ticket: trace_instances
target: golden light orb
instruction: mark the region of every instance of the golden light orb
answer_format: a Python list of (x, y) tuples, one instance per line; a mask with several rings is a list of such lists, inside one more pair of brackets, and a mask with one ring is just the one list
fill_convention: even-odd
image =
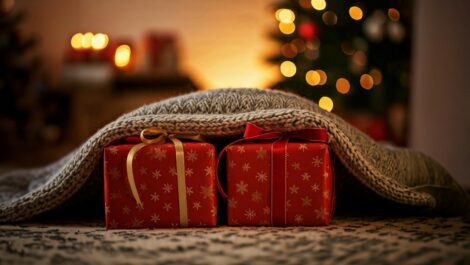
[(350, 90), (350, 84), (348, 80), (344, 78), (338, 78), (336, 82), (336, 88), (339, 93), (343, 94), (347, 94)]
[(118, 67), (122, 68), (127, 66), (130, 62), (131, 53), (131, 49), (129, 45), (124, 45), (126, 44), (122, 45), (121, 45), (116, 49), (114, 58), (115, 64)]
[(321, 97), (318, 104), (320, 108), (321, 108), (329, 112), (331, 112), (334, 106), (333, 100), (330, 97), (324, 96), (322, 97)]
[(321, 78), (320, 74), (316, 71), (314, 70), (310, 70), (306, 73), (305, 78), (307, 83), (312, 86), (315, 86), (320, 84)]
[(357, 20), (357, 21), (362, 19), (363, 15), (363, 13), (362, 9), (356, 6), (351, 6), (349, 10), (349, 14), (352, 19)]
[(107, 46), (109, 42), (109, 38), (106, 34), (100, 33), (98, 33), (93, 36), (91, 45), (93, 49), (97, 50), (101, 50), (107, 47)]
[(283, 34), (288, 35), (292, 34), (295, 30), (295, 24), (293, 23), (286, 23), (280, 22), (279, 25), (279, 29)]
[(360, 84), (364, 89), (368, 90), (372, 89), (372, 88), (374, 84), (374, 80), (371, 75), (367, 74), (362, 74), (360, 78)]
[(324, 10), (326, 8), (326, 4), (327, 5), (325, 0), (311, 0), (311, 4), (313, 8), (319, 11)]
[(70, 42), (73, 49), (81, 49), (82, 47), (82, 42), (83, 34), (81, 33), (77, 33), (73, 35)]
[(297, 68), (295, 64), (293, 62), (289, 61), (285, 61), (281, 63), (280, 67), (280, 71), (283, 76), (287, 77), (291, 77), (295, 75), (297, 70)]

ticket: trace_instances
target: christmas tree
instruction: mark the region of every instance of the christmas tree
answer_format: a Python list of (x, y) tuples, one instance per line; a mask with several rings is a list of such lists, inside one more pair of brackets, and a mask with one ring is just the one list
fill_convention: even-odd
[(398, 102), (406, 105), (408, 97), (410, 58), (411, 1), (388, 0), (384, 1), (364, 0), (351, 1), (333, 0), (283, 0), (274, 5), (275, 17), (279, 27), (271, 36), (281, 45), (278, 53), (269, 58), (270, 62), (279, 65), (282, 79), (273, 85), (274, 88), (289, 90), (314, 100), (324, 109), (340, 113), (361, 112), (365, 111), (380, 115), (386, 111), (389, 106)]

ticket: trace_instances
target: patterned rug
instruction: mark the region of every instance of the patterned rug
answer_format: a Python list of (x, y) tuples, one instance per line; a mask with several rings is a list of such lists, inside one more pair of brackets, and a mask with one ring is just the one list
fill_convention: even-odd
[(351, 217), (336, 217), (331, 225), (324, 227), (295, 227), (283, 228), (261, 227), (227, 227), (188, 229), (122, 230), (105, 230), (103, 222), (86, 222), (78, 224), (69, 222), (33, 223), (0, 226), (0, 264), (188, 264), (385, 264), (470, 264), (470, 221), (459, 218), (441, 218), (419, 217), (407, 218)]

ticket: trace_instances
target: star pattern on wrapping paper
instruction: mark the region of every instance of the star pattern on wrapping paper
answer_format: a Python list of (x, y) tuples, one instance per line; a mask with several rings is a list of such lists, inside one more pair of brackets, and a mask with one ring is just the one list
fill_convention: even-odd
[(238, 203), (238, 201), (235, 201), (237, 200), (231, 198), (231, 199), (228, 200), (228, 207), (232, 208), (236, 208)]
[(198, 212), (201, 207), (202, 207), (200, 202), (198, 201), (194, 202), (193, 201), (193, 205), (192, 208), (197, 210)]
[(318, 192), (319, 190), (319, 185), (317, 183), (313, 183), (315, 184), (311, 185), (311, 190), (314, 192)]
[(135, 205), (135, 209), (139, 211), (142, 211), (144, 208), (143, 203), (142, 205), (136, 204)]
[(229, 166), (230, 168), (234, 168), (236, 165), (235, 161), (231, 160), (230, 162), (229, 160)]
[(263, 208), (263, 212), (265, 215), (269, 215), (270, 213), (270, 208), (269, 207), (265, 207)]
[(240, 181), (240, 182), (236, 184), (237, 192), (243, 195), (244, 193), (248, 191), (248, 184), (244, 183), (244, 181)]
[(116, 155), (118, 152), (118, 148), (114, 146), (113, 147), (109, 147), (108, 150), (111, 155)]
[(237, 152), (241, 153), (245, 153), (245, 147), (240, 145), (241, 146), (237, 146)]
[(112, 219), (109, 224), (110, 226), (110, 228), (117, 228), (119, 224), (116, 220)]
[(189, 186), (187, 186), (186, 191), (187, 195), (190, 196), (194, 193), (193, 188)]
[(291, 194), (297, 194), (299, 190), (299, 187), (294, 184), (295, 185), (290, 186), (289, 189)]
[(296, 162), (294, 163), (292, 163), (292, 168), (295, 170), (300, 170), (300, 163)]
[(126, 205), (122, 208), (122, 210), (123, 214), (128, 215), (129, 215), (131, 211), (129, 207)]
[(210, 213), (212, 217), (216, 216), (216, 214), (217, 212), (215, 207), (213, 205), (210, 210)]
[(177, 171), (175, 167), (171, 167), (170, 169), (169, 167), (169, 174), (173, 176), (177, 176)]
[(139, 170), (140, 174), (141, 175), (146, 175), (147, 173), (147, 168), (142, 166), (142, 168), (141, 166)]
[(110, 207), (109, 205), (105, 205), (105, 214), (109, 214), (111, 212)]
[(203, 197), (204, 199), (211, 198), (214, 196), (213, 190), (212, 189), (210, 185), (208, 186), (201, 186), (200, 189), (201, 189), (200, 193)]
[(194, 174), (194, 172), (192, 168), (186, 168), (185, 171), (185, 176), (190, 177)]
[(116, 180), (122, 177), (122, 175), (120, 171), (115, 168), (112, 168), (108, 170), (108, 175), (114, 180)]
[(303, 152), (307, 150), (308, 150), (308, 148), (306, 144), (300, 144), (299, 146), (299, 150), (303, 151)]
[(172, 203), (164, 203), (163, 209), (167, 212), (169, 212), (172, 208)]
[(306, 172), (301, 175), (301, 176), (304, 181), (309, 181), (311, 177), (312, 176), (308, 173)]
[(328, 178), (329, 176), (329, 174), (326, 170), (323, 174), (323, 175), (324, 178)]
[(326, 190), (324, 191), (323, 192), (323, 198), (328, 199), (330, 198), (330, 192)]
[(268, 178), (267, 174), (262, 171), (261, 171), (257, 173), (255, 177), (258, 180), (256, 181), (262, 182), (266, 182)]
[(161, 172), (158, 170), (154, 170), (152, 173), (152, 178), (156, 179), (157, 181), (161, 176)]
[(111, 199), (114, 199), (112, 200), (116, 199), (121, 198), (121, 194), (120, 191), (115, 191), (117, 192), (111, 192), (110, 195)]
[(131, 224), (132, 227), (135, 228), (141, 227), (143, 222), (142, 220), (137, 218), (138, 217), (134, 217)]
[(246, 218), (246, 219), (251, 220), (256, 216), (256, 212), (252, 209), (250, 208), (246, 210), (244, 214)]
[(152, 194), (151, 195), (151, 200), (154, 202), (159, 201), (160, 197), (160, 195), (155, 192)]
[(256, 150), (257, 155), (257, 159), (263, 159), (266, 155), (267, 154), (267, 150), (261, 147), (260, 148)]
[(207, 150), (206, 155), (207, 153), (208, 158), (211, 159), (214, 155), (214, 153), (212, 149), (208, 149), (210, 150)]
[(163, 186), (163, 191), (166, 193), (171, 193), (171, 192), (173, 189), (172, 185), (168, 183), (165, 183)]
[(292, 205), (291, 204), (291, 200), (286, 200), (286, 209), (289, 209)]
[(159, 159), (157, 160), (161, 161), (166, 158), (167, 154), (167, 151), (162, 149), (158, 147), (158, 148), (153, 149), (152, 155), (152, 159)]
[(153, 214), (151, 217), (151, 221), (155, 223), (158, 223), (160, 220), (160, 216), (156, 214)]
[(197, 160), (198, 159), (198, 155), (197, 152), (193, 151), (195, 150), (191, 150), (187, 152), (186, 156), (188, 160), (192, 162)]
[(312, 163), (314, 166), (315, 167), (321, 167), (322, 163), (323, 163), (320, 157), (316, 156), (312, 158)]
[(301, 197), (302, 202), (302, 206), (304, 207), (308, 207), (311, 206), (312, 200), (310, 197), (306, 196), (302, 198)]
[(140, 190), (145, 191), (147, 190), (147, 184), (143, 183), (141, 184), (140, 185)]
[(303, 216), (301, 215), (296, 215), (294, 219), (296, 223), (300, 224), (303, 223)]
[(321, 207), (318, 209), (313, 210), (315, 211), (316, 217), (318, 219), (326, 219), (324, 218), (328, 217), (329, 213), (328, 212), (324, 207)]
[(254, 202), (260, 202), (262, 198), (262, 194), (260, 192), (256, 191), (255, 192), (251, 194), (251, 200)]
[(211, 176), (213, 175), (213, 168), (211, 166), (207, 166), (204, 170), (205, 171), (205, 175), (210, 177)]
[(248, 163), (244, 163), (242, 167), (242, 170), (246, 172), (250, 170), (251, 167), (249, 163), (247, 162)]

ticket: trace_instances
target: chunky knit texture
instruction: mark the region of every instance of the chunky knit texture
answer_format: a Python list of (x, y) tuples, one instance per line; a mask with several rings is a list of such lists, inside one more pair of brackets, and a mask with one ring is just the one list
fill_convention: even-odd
[(470, 200), (468, 195), (449, 175), (444, 168), (428, 157), (415, 151), (382, 145), (377, 143), (333, 114), (324, 111), (312, 102), (295, 95), (281, 92), (253, 89), (221, 89), (194, 93), (147, 105), (124, 115), (101, 129), (76, 150), (58, 161), (43, 168), (10, 172), (0, 176), (0, 222), (22, 221), (61, 205), (78, 191), (84, 192), (83, 185), (93, 178), (100, 179), (100, 174), (91, 174), (98, 165), (104, 147), (117, 140), (130, 135), (136, 135), (143, 129), (150, 127), (157, 127), (176, 133), (201, 134), (210, 137), (228, 137), (242, 134), (247, 121), (269, 129), (289, 131), (311, 127), (322, 127), (327, 129), (330, 137), (329, 144), (343, 166), (354, 176), (367, 187), (383, 197), (401, 204), (418, 206), (441, 213), (464, 214), (470, 210)]

